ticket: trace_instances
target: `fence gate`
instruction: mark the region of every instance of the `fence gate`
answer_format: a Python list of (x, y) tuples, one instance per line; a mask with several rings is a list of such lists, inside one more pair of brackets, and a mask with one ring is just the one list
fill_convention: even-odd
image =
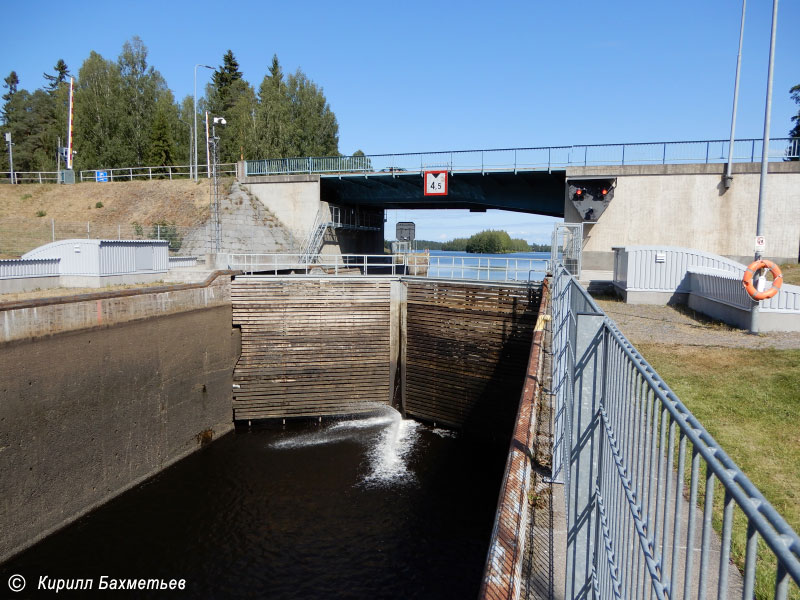
[(576, 278), (580, 278), (581, 274), (581, 257), (583, 234), (583, 223), (560, 223), (554, 225), (551, 247), (551, 266), (560, 263)]

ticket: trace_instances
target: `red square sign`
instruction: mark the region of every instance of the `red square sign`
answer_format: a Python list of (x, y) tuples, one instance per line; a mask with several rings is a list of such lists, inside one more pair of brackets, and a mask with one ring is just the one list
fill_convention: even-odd
[(425, 171), (424, 176), (424, 195), (429, 196), (448, 196), (448, 190), (447, 171)]

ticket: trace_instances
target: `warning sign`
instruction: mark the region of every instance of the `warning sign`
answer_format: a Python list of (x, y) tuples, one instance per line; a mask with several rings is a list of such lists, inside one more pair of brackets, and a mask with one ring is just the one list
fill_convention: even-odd
[(755, 236), (755, 243), (754, 250), (757, 252), (764, 252), (766, 246), (765, 237), (763, 236)]
[(426, 171), (424, 174), (424, 195), (429, 196), (444, 196), (448, 195), (447, 171)]

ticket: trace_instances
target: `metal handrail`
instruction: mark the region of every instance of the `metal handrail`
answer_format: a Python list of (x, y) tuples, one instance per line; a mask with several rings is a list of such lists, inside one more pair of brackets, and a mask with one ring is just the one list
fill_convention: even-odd
[[(245, 176), (292, 174), (314, 174), (327, 175), (387, 173), (396, 176), (405, 173), (419, 173), (427, 169), (444, 169), (454, 172), (513, 172), (531, 170), (546, 170), (571, 166), (694, 163), (723, 163), (728, 161), (729, 140), (702, 140), (696, 141), (655, 142), (485, 149), (376, 154), (363, 156), (321, 157), (304, 157), (252, 160), (245, 161)], [(769, 160), (783, 160), (800, 158), (800, 138), (776, 138), (771, 140), (768, 155)], [(734, 141), (733, 161), (755, 162), (761, 159), (762, 140), (753, 138)]]
[(238, 253), (229, 255), (228, 265), (230, 269), (240, 270), (247, 274), (262, 273), (286, 275), (289, 271), (299, 275), (317, 274), (328, 275), (353, 274), (356, 269), (360, 275), (405, 275), (444, 279), (469, 280), (500, 282), (530, 282), (532, 273), (540, 273), (544, 278), (549, 266), (549, 259), (511, 257), (507, 258), (497, 258), (458, 256), (434, 256), (419, 253), (409, 254), (381, 255), (341, 254), (343, 255), (291, 253), (249, 254)]
[[(556, 434), (554, 442), (554, 470), (565, 481), (570, 549), (567, 556), (590, 557), (584, 562), (568, 559), (567, 568), (576, 571), (565, 592), (568, 600), (581, 597), (581, 585), (592, 586), (597, 597), (638, 597), (650, 588), (658, 599), (681, 597), (678, 582), (683, 578), (683, 599), (691, 598), (696, 585), (698, 598), (705, 598), (709, 583), (714, 481), (720, 481), (725, 494), (721, 549), (717, 570), (717, 598), (727, 597), (730, 548), (734, 508), (741, 510), (748, 522), (743, 598), (753, 598), (758, 536), (762, 538), (778, 562), (774, 598), (786, 600), (789, 576), (800, 585), (800, 538), (790, 527), (568, 271), (560, 264), (555, 271), (553, 286), (553, 386), (556, 396)], [(695, 524), (700, 522), (697, 504), (701, 459), (706, 468), (706, 498), (702, 518), (702, 535), (699, 568), (695, 571), (694, 540)], [(688, 515), (684, 517), (683, 490), (688, 444), (692, 453)], [(688, 548), (684, 565), (679, 566), (680, 547)]]
[[(100, 181), (100, 173), (106, 173), (105, 181), (131, 181), (135, 179), (149, 179), (166, 177), (171, 180), (175, 178), (189, 178), (191, 174), (189, 165), (161, 165), (157, 166), (125, 167), (83, 170), (79, 172), (80, 181)], [(218, 164), (218, 173), (227, 175), (236, 174), (236, 163)], [(198, 170), (208, 171), (207, 165), (198, 165)]]

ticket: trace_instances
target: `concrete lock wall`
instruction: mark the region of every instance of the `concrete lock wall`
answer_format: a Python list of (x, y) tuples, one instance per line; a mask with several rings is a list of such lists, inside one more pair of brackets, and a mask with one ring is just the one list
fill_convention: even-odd
[[(87, 323), (79, 302), (72, 302), (73, 311), (57, 304), (28, 307), (50, 324), (43, 329), (31, 326), (27, 335), (19, 335), (22, 319), (17, 319), (16, 339), (0, 343), (0, 481), (3, 491), (0, 501), (0, 562), (161, 470), (232, 428), (230, 399), (233, 367), (239, 355), (239, 333), (232, 329), (229, 295), (205, 304), (186, 286), (183, 298), (177, 290), (166, 305), (159, 294), (144, 293), (113, 299), (107, 293), (91, 294), (102, 298), (87, 301), (103, 322)], [(59, 332), (58, 320), (79, 328)], [(141, 308), (149, 300), (151, 312)]]
[[(721, 177), (725, 165), (644, 165), (617, 167), (586, 167), (569, 169), (566, 177), (615, 177), (617, 181), (613, 199), (596, 224), (584, 223), (583, 267), (589, 269), (613, 269), (613, 246), (636, 245), (666, 245), (688, 247), (720, 255), (748, 264), (753, 258), (760, 177), (760, 165), (756, 163), (734, 164), (734, 178), (731, 189), (724, 189)], [(770, 163), (766, 191), (764, 233), (767, 242), (766, 256), (777, 262), (797, 262), (800, 249), (800, 204), (797, 200), (800, 187), (800, 162)], [(580, 222), (580, 218), (570, 199), (565, 198), (565, 222)]]

